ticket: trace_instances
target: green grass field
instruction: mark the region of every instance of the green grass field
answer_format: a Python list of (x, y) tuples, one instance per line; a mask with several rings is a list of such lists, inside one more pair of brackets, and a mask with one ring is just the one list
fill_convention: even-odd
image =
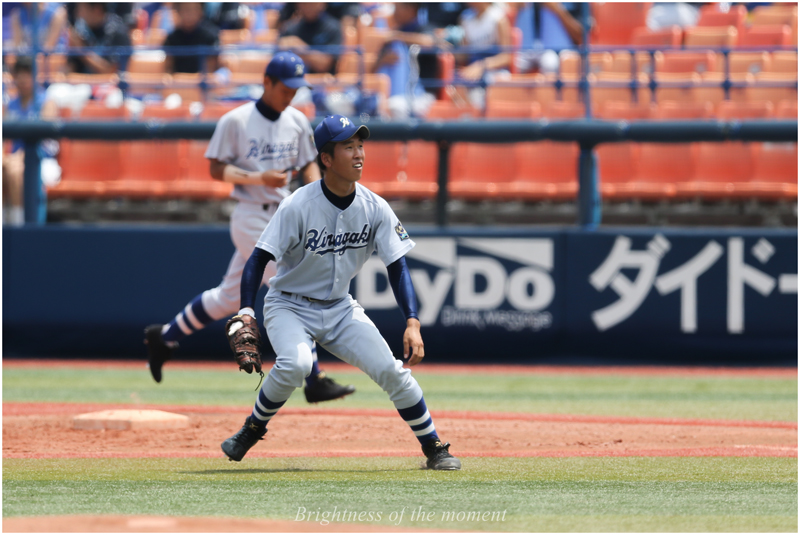
[[(798, 528), (797, 458), (667, 457), (464, 458), (462, 472), (441, 473), (419, 470), (406, 458), (254, 458), (241, 465), (208, 458), (84, 459), (5, 459), (3, 465), (3, 517), (39, 515), (98, 514), (205, 516), (231, 516), (295, 520), (299, 514), (319, 514), (312, 522), (324, 521), (324, 512), (373, 512), (373, 523), (406, 528), (450, 529), (460, 531), (573, 532), (796, 532)], [(512, 412), (588, 414), (592, 415), (796, 421), (797, 417), (797, 382), (793, 379), (699, 376), (695, 377), (600, 376), (560, 374), (544, 375), (444, 375), (417, 373), (431, 410), (478, 410)], [(236, 372), (166, 370), (164, 384), (154, 385), (146, 370), (79, 370), (59, 367), (46, 369), (5, 368), (3, 374), (3, 402), (26, 401), (134, 403), (250, 406), (257, 380)], [(392, 408), (382, 392), (361, 374), (335, 373), (336, 379), (356, 384), (357, 394), (327, 407)], [(411, 511), (422, 505), (429, 521), (410, 521)], [(496, 520), (475, 520), (475, 514), (496, 513)], [(307, 406), (298, 392), (287, 405)], [(402, 519), (390, 519), (405, 508)]]

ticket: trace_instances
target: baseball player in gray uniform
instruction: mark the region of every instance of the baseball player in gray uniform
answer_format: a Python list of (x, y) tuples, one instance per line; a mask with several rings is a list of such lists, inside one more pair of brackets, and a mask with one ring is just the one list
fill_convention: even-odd
[(449, 453), (450, 444), (441, 442), (425, 403), (422, 390), (408, 368), (395, 358), (378, 330), (355, 299), (348, 294), (350, 282), (375, 250), (387, 268), (389, 280), (407, 324), (403, 337), (404, 357), (412, 367), (425, 357), (417, 311), (417, 300), (404, 257), (415, 245), (386, 201), (358, 183), (365, 160), (363, 141), (369, 137), (368, 127), (354, 125), (346, 116), (334, 115), (325, 118), (315, 129), (314, 138), (324, 176), (322, 180), (302, 187), (282, 202), (258, 241), (244, 268), (241, 285), (241, 310), (225, 325), (229, 341), (239, 363), (245, 371), (260, 370), (258, 330), (254, 309), (256, 294), (266, 266), (271, 262), (277, 263), (277, 275), (271, 279), (263, 310), (265, 327), (277, 357), (257, 396), (254, 408), (241, 430), (222, 443), (222, 450), (232, 461), (239, 461), (266, 433), (268, 423), (312, 369), (312, 347), (316, 342), (344, 361), (361, 369), (384, 390), (418, 439), (430, 469), (459, 470), (461, 462)]
[[(289, 105), (299, 87), (310, 86), (304, 78), (305, 68), (303, 61), (292, 52), (280, 52), (274, 56), (266, 68), (263, 95), (258, 101), (245, 104), (227, 113), (219, 120), (205, 155), (210, 161), (210, 173), (213, 178), (234, 184), (232, 195), (238, 202), (231, 216), (230, 233), (236, 249), (220, 285), (197, 296), (166, 325), (156, 324), (145, 328), (145, 343), (148, 350), (150, 372), (157, 383), (162, 380), (162, 366), (171, 356), (180, 339), (200, 330), (213, 321), (232, 315), (239, 309), (240, 283), (244, 266), (263, 230), (276, 211), (280, 202), (290, 194), (288, 185), (293, 171), (297, 171), (306, 183), (319, 180), (320, 176), (310, 123), (302, 113)], [(340, 398), (355, 391), (353, 386), (339, 385), (319, 369), (316, 358), (316, 346), (312, 346), (312, 369), (306, 380), (305, 396), (310, 403)], [(275, 274), (274, 268), (265, 272), (264, 283)]]

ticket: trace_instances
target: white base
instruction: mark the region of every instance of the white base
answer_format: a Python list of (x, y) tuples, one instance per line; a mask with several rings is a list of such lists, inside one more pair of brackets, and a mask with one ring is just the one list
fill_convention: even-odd
[(107, 410), (79, 415), (73, 418), (73, 428), (86, 430), (99, 429), (127, 430), (134, 429), (187, 428), (190, 420), (187, 416), (156, 410)]

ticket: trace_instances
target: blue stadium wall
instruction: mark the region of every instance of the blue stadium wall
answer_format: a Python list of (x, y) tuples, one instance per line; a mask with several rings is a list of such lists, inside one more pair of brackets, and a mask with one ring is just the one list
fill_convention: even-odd
[[(542, 230), (438, 230), (408, 229), (418, 246), (407, 257), (419, 298), (427, 356), (435, 362), (707, 364), (714, 365), (797, 364), (797, 232), (768, 229), (704, 229), (700, 230), (608, 228), (590, 233), (567, 227)], [(234, 249), (226, 227), (86, 227), (48, 226), (39, 228), (3, 228), (3, 355), (27, 357), (144, 357), (142, 329), (148, 324), (167, 322), (197, 294), (218, 284)], [(391, 293), (383, 266), (374, 255), (350, 289), (399, 355), (404, 322)], [(177, 358), (228, 359), (229, 352), (220, 321), (182, 342)]]

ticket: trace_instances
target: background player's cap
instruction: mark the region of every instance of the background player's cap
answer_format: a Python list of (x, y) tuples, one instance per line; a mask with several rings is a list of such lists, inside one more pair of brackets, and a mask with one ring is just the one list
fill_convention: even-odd
[(305, 70), (305, 66), (303, 60), (295, 54), (287, 51), (283, 51), (276, 54), (269, 63), (266, 68), (265, 75), (276, 77), (288, 87), (293, 89), (297, 89), (301, 87), (312, 87), (304, 78)]
[(342, 142), (352, 137), (358, 133), (362, 139), (368, 139), (370, 134), (369, 130), (366, 125), (357, 126), (348, 118), (342, 115), (330, 115), (321, 121), (315, 129), (314, 136), (315, 143), (318, 153), (328, 142)]

